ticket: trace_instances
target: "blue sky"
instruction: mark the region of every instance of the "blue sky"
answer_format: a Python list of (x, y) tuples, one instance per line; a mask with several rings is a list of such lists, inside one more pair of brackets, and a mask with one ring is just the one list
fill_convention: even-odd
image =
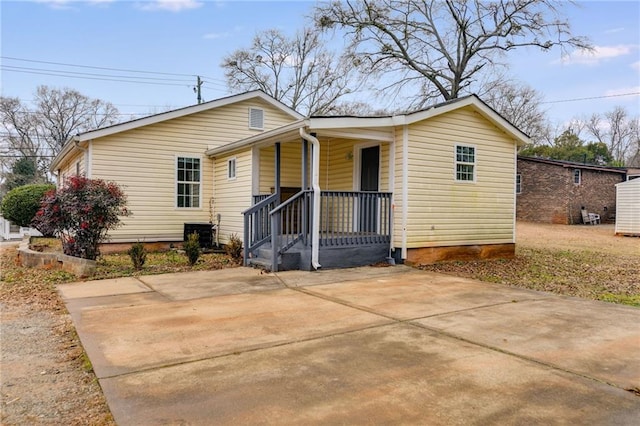
[[(240, 47), (247, 47), (257, 31), (274, 27), (292, 33), (303, 25), (315, 2), (303, 1), (218, 1), (180, 0), (135, 1), (94, 0), (81, 2), (65, 0), (9, 1), (0, 2), (1, 21), (2, 95), (29, 101), (38, 85), (73, 88), (88, 96), (110, 101), (124, 114), (146, 114), (195, 103), (195, 75), (204, 76), (203, 98), (210, 100), (229, 94), (219, 64), (225, 55)], [(583, 1), (576, 7), (566, 7), (575, 34), (588, 36), (596, 48), (595, 54), (586, 55), (575, 52), (563, 59), (559, 50), (543, 53), (532, 48), (505, 58), (511, 64), (510, 75), (542, 92), (545, 102), (544, 106), (553, 122), (562, 123), (572, 118), (608, 111), (617, 105), (624, 106), (632, 116), (640, 116), (640, 1)], [(129, 83), (102, 79), (131, 80), (136, 76), (157, 84)], [(127, 70), (123, 71), (62, 66), (45, 62)], [(55, 76), (57, 70), (77, 72), (74, 78)], [(149, 71), (166, 74), (135, 73), (131, 71)]]

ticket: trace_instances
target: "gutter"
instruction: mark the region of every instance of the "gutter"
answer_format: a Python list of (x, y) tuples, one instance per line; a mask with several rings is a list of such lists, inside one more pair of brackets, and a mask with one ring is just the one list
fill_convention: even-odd
[(319, 208), (321, 204), (320, 195), (319, 179), (320, 155), (320, 145), (318, 139), (312, 135), (305, 132), (305, 128), (300, 128), (299, 131), (301, 137), (312, 144), (312, 175), (313, 203), (314, 207), (312, 211), (312, 249), (311, 262), (314, 269), (316, 270), (321, 268), (319, 261), (319, 238), (320, 212)]
[(64, 158), (72, 151), (74, 147), (77, 147), (80, 140), (77, 134), (76, 136), (71, 137), (68, 142), (64, 145), (62, 149), (54, 159), (52, 163), (50, 164), (49, 169), (51, 172), (55, 172), (56, 169)]

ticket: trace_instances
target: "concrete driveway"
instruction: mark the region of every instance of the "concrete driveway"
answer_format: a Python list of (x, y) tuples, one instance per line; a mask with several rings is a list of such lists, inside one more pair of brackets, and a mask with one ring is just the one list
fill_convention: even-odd
[(638, 425), (640, 417), (640, 309), (528, 291), (396, 266), (377, 268), (370, 267), (309, 273), (294, 271), (271, 274), (244, 268), (87, 282), (59, 286), (118, 425), (199, 424), (566, 424)]

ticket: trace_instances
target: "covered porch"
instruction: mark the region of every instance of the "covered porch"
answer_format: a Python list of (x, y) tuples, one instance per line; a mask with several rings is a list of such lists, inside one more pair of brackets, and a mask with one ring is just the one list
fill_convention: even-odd
[(359, 266), (384, 261), (389, 256), (392, 245), (393, 181), (393, 134), (391, 129), (373, 131), (363, 128), (339, 129), (322, 127), (322, 118), (313, 128), (307, 119), (295, 128), (267, 133), (252, 146), (252, 206), (244, 212), (244, 265), (256, 265), (269, 270), (335, 268)]

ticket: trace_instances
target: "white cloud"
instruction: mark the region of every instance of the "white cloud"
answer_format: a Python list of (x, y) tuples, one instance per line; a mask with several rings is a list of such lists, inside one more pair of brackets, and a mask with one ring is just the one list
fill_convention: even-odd
[(630, 54), (638, 46), (630, 45), (618, 45), (614, 46), (594, 46), (593, 51), (583, 50), (578, 50), (573, 52), (559, 61), (560, 63), (569, 64), (596, 65), (604, 61)]
[(232, 34), (228, 32), (223, 32), (221, 33), (208, 33), (203, 36), (204, 39), (222, 39), (227, 38)]
[(632, 69), (639, 71), (640, 71), (640, 61), (637, 61), (635, 62), (630, 65)]
[(185, 10), (195, 9), (201, 7), (204, 3), (200, 1), (194, 0), (154, 0), (146, 2), (139, 4), (139, 9), (148, 11), (163, 10), (173, 12), (179, 12)]

